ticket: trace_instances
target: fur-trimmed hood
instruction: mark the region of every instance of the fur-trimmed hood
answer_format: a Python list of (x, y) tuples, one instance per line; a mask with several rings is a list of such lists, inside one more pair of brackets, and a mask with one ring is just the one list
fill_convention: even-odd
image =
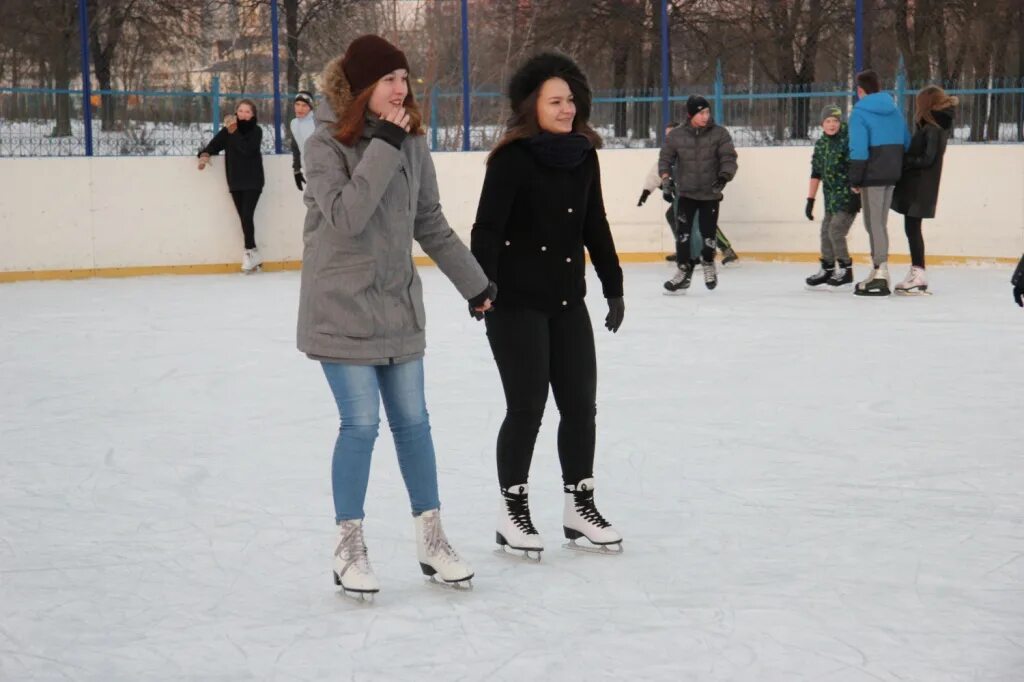
[(347, 78), (344, 73), (342, 66), (344, 55), (340, 55), (327, 63), (322, 75), (323, 100), (316, 110), (316, 117), (318, 122), (336, 124), (342, 117), (355, 98)]

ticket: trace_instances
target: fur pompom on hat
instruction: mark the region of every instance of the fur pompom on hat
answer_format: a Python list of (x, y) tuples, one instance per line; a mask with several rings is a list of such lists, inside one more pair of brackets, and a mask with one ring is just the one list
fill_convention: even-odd
[(508, 94), (513, 111), (518, 111), (523, 102), (547, 80), (557, 77), (567, 82), (573, 94), (576, 106), (576, 119), (583, 122), (588, 121), (591, 110), (592, 93), (587, 78), (578, 65), (569, 56), (556, 52), (544, 52), (535, 55), (522, 64), (511, 78), (508, 88)]

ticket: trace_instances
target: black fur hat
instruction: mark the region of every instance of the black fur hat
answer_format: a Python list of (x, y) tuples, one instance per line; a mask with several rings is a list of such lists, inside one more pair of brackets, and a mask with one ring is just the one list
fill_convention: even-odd
[(579, 67), (570, 57), (558, 52), (544, 52), (535, 55), (522, 64), (511, 78), (508, 88), (508, 94), (513, 112), (517, 111), (522, 103), (547, 80), (554, 77), (561, 78), (567, 82), (575, 99), (577, 121), (588, 122), (591, 109), (592, 94), (587, 78)]

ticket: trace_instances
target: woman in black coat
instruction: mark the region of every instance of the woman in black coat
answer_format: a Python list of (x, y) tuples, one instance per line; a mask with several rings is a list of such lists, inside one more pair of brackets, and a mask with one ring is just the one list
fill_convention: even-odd
[(243, 99), (238, 104), (234, 114), (225, 118), (225, 125), (199, 153), (199, 171), (203, 170), (210, 160), (210, 156), (224, 151), (226, 155), (225, 170), (229, 189), (240, 219), (244, 240), (242, 267), (243, 272), (252, 272), (259, 268), (262, 259), (256, 247), (254, 217), (256, 207), (264, 185), (264, 171), (261, 152), (262, 130), (258, 124), (255, 105), (251, 100)]
[(487, 335), (504, 388), (508, 412), (499, 432), (497, 447), (498, 477), (502, 495), (496, 541), (538, 559), (544, 546), (529, 514), (527, 477), (550, 386), (561, 417), (558, 434), (558, 452), (562, 470), (564, 499), (563, 531), (571, 541), (583, 537), (603, 549), (621, 549), (621, 536), (599, 513), (594, 503), (593, 476), (596, 403), (596, 360), (593, 330), (585, 302), (585, 248), (597, 272), (609, 309), (604, 326), (617, 332), (624, 315), (622, 272), (604, 209), (597, 152), (601, 140), (588, 124), (592, 94), (585, 76), (571, 59), (558, 53), (542, 53), (528, 60), (513, 76), (508, 88), (513, 113), (504, 136), (490, 155), (471, 241), (471, 250), (499, 291), (493, 310), (486, 315)]
[(910, 146), (904, 157), (903, 174), (894, 191), (892, 210), (905, 215), (905, 228), (913, 265), (906, 278), (895, 287), (897, 293), (926, 293), (928, 286), (925, 270), (925, 254), (921, 220), (935, 216), (944, 155), (954, 120), (954, 111), (959, 99), (948, 95), (939, 86), (927, 86), (919, 92), (916, 99), (915, 130)]

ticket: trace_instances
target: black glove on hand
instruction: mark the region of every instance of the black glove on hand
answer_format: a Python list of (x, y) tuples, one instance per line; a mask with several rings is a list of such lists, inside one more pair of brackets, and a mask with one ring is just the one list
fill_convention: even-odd
[(489, 282), (487, 287), (479, 294), (468, 301), (469, 314), (478, 321), (484, 319), (485, 313), (476, 309), (483, 305), (488, 299), (493, 303), (497, 295), (497, 285), (493, 282)]
[(294, 177), (295, 183), (299, 191), (303, 191), (306, 181), (302, 172), (299, 171), (294, 173)]
[(1018, 306), (1024, 307), (1024, 257), (1022, 257), (1010, 282), (1014, 285), (1013, 292), (1014, 300), (1017, 302)]
[(719, 175), (716, 181), (712, 186), (712, 192), (716, 193), (721, 193), (726, 185), (729, 181), (728, 177), (724, 175)]
[(813, 210), (815, 202), (815, 198), (806, 198), (805, 215), (809, 221), (814, 221)]
[(623, 297), (621, 297), (607, 299), (609, 310), (605, 321), (605, 325), (608, 330), (614, 333), (618, 331), (623, 321), (625, 308)]
[(663, 193), (675, 193), (675, 188), (674, 183), (670, 175), (662, 178), (661, 185), (661, 189)]
[(644, 189), (641, 194), (637, 205), (638, 207), (643, 206), (646, 201), (651, 194), (650, 190)]

